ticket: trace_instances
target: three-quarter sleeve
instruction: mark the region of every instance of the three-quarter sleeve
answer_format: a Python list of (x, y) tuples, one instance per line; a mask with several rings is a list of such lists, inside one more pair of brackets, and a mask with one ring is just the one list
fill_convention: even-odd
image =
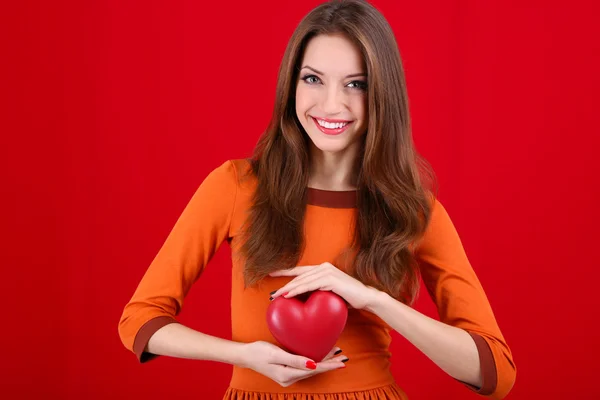
[(511, 352), (500, 330), (485, 292), (469, 261), (457, 232), (446, 210), (440, 202), (434, 200), (430, 222), (424, 235), (415, 252), (424, 283), (437, 308), (441, 322), (466, 330), (473, 339), (478, 350), (483, 381), (481, 388), (476, 388), (466, 384), (466, 386), (480, 394), (493, 399), (503, 399), (514, 385), (516, 369)]
[(131, 299), (125, 306), (118, 325), (118, 333), (125, 347), (133, 352), (141, 363), (157, 357), (145, 351), (146, 346), (150, 338), (157, 330), (170, 323), (177, 322), (176, 317), (182, 309), (185, 296), (222, 243), (230, 236), (230, 227), (237, 194), (237, 175), (232, 161), (227, 161), (209, 173), (197, 189), (139, 283)]

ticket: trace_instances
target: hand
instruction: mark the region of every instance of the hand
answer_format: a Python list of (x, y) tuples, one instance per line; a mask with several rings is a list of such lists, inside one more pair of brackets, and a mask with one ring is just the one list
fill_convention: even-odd
[(347, 357), (343, 355), (336, 355), (336, 353), (341, 353), (341, 349), (335, 347), (321, 362), (316, 363), (308, 358), (301, 356), (291, 354), (270, 343), (262, 341), (255, 342), (246, 344), (243, 351), (245, 360), (241, 366), (245, 368), (249, 368), (273, 380), (285, 388), (296, 382), (321, 373), (345, 367), (343, 360), (347, 361)]
[(300, 266), (290, 269), (277, 271), (270, 274), (271, 277), (295, 276), (295, 278), (271, 295), (273, 299), (282, 294), (285, 298), (293, 297), (303, 293), (318, 290), (332, 291), (346, 300), (351, 307), (358, 309), (368, 308), (374, 301), (379, 291), (372, 287), (366, 285), (330, 264), (329, 262), (314, 266)]

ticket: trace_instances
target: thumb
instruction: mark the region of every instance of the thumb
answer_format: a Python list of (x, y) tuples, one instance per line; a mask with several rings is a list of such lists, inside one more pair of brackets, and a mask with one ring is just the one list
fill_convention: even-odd
[(309, 358), (292, 354), (282, 350), (278, 352), (277, 363), (291, 367), (299, 369), (308, 370), (316, 370), (317, 366), (316, 362)]

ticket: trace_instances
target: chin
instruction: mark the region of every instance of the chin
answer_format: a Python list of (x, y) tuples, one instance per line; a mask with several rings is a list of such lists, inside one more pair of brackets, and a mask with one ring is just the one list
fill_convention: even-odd
[(337, 153), (343, 151), (349, 147), (349, 143), (343, 142), (344, 143), (336, 142), (338, 143), (328, 141), (318, 140), (313, 140), (313, 144), (315, 148), (323, 152), (332, 153)]

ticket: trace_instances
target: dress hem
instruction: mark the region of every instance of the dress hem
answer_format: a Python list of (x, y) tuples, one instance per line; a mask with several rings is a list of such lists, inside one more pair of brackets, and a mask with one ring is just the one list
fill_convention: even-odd
[(222, 400), (324, 400), (344, 400), (348, 399), (357, 400), (408, 400), (408, 398), (402, 389), (395, 383), (390, 384), (370, 389), (350, 391), (320, 393), (310, 392), (266, 392), (245, 390), (229, 386)]

